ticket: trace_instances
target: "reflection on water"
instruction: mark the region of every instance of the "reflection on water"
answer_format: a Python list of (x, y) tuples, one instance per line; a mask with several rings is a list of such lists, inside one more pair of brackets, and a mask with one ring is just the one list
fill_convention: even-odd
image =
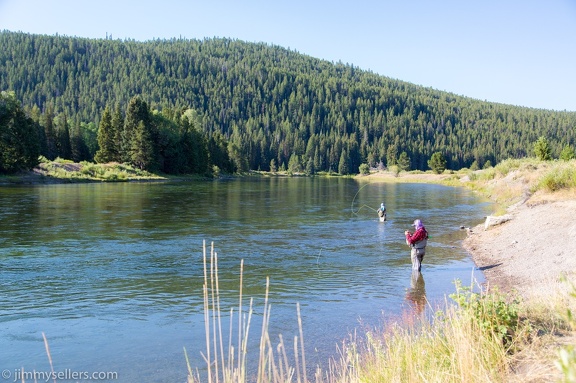
[(410, 288), (406, 291), (406, 299), (411, 305), (416, 315), (419, 315), (423, 313), (425, 309), (427, 301), (426, 298), (426, 294), (425, 283), (424, 278), (421, 272), (413, 270), (411, 274), (410, 284)]

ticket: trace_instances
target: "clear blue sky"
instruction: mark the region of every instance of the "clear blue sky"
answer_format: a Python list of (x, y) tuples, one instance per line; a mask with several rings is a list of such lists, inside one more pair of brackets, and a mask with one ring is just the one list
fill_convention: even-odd
[(141, 41), (157, 38), (182, 37), (192, 39), (222, 37), (279, 45), (317, 58), (346, 63), (386, 76), (433, 88), (488, 101), (539, 108), (576, 111), (576, 0), (395, 0), (368, 1), (260, 0), (231, 1), (205, 0), (126, 1), (122, 0), (0, 0), (0, 29), (52, 35), (56, 34), (92, 38), (105, 38), (107, 34), (116, 39), (133, 39)]

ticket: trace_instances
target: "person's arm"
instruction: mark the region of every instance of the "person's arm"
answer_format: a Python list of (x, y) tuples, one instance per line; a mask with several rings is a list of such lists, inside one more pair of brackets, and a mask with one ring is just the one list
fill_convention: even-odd
[(409, 234), (411, 233), (406, 234), (406, 237), (409, 243), (412, 244), (416, 243), (426, 238), (426, 233), (425, 229), (422, 228), (417, 230), (414, 234)]
[(413, 234), (412, 234), (407, 230), (406, 229), (405, 234), (406, 240), (410, 245), (413, 244), (412, 239)]

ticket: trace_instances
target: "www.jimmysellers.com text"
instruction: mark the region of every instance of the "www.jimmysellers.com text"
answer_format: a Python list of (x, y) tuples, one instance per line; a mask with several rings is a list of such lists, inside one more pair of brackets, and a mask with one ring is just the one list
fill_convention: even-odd
[(48, 382), (53, 381), (62, 381), (71, 380), (75, 381), (90, 380), (114, 380), (118, 379), (118, 372), (110, 372), (98, 371), (94, 372), (82, 371), (74, 371), (66, 368), (64, 371), (26, 371), (23, 369), (16, 369), (14, 370), (4, 369), (1, 374), (2, 378), (5, 380), (9, 380), (14, 382), (29, 381), (27, 380)]

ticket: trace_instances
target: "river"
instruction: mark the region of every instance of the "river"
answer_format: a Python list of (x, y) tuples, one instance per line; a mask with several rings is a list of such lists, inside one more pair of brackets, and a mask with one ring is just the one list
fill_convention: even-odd
[[(203, 301), (203, 246), (213, 246), (218, 256), (219, 282), (223, 320), (238, 306), (240, 265), (243, 260), (243, 297), (254, 299), (254, 316), (251, 334), (258, 342), (266, 281), (269, 276), (271, 313), (269, 334), (275, 343), (281, 333), (290, 343), (298, 333), (296, 306), (300, 305), (308, 366), (326, 366), (327, 359), (336, 354), (336, 347), (355, 333), (443, 305), (457, 278), (467, 285), (483, 282), (483, 276), (460, 245), (466, 234), (459, 226), (476, 226), (493, 206), (466, 189), (428, 184), (392, 183), (368, 183), (347, 178), (277, 178), (273, 177), (194, 182), (104, 183), (15, 186), (0, 186), (0, 367), (12, 382), (22, 366), (26, 372), (51, 370), (42, 334), (47, 338), (54, 371), (115, 372), (118, 381), (185, 382), (187, 372), (183, 348), (187, 350), (192, 367), (205, 368), (201, 353), (205, 348)], [(416, 217), (422, 219), (431, 235), (420, 281), (411, 280), (409, 249), (402, 236)], [(389, 219), (381, 224), (374, 210), (384, 201)]]

